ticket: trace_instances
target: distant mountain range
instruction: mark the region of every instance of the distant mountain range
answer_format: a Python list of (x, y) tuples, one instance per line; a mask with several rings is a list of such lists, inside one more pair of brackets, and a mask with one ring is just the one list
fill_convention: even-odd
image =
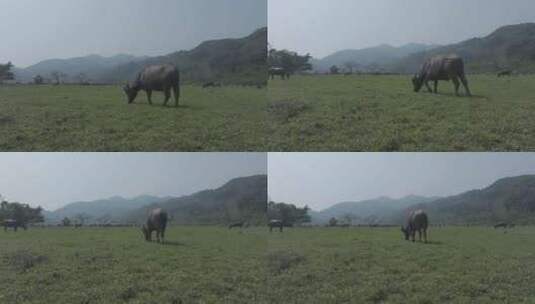
[(189, 51), (180, 51), (162, 56), (152, 57), (145, 56), (139, 57), (123, 54), (110, 57), (104, 57), (96, 55), (66, 59), (52, 59), (43, 61), (24, 69), (18, 68), (14, 69), (16, 80), (22, 82), (31, 82), (35, 76), (39, 75), (49, 79), (52, 72), (59, 72), (67, 75), (66, 82), (77, 82), (76, 77), (83, 72), (92, 83), (123, 83), (129, 80), (133, 80), (142, 68), (146, 65), (168, 63), (177, 65), (181, 71), (181, 77), (184, 82), (195, 82), (216, 81), (232, 84), (262, 84), (267, 81), (266, 70), (267, 42), (267, 28), (261, 28), (245, 38), (215, 40), (203, 42), (197, 47)]
[(59, 223), (65, 216), (73, 219), (82, 214), (88, 218), (87, 223), (106, 223), (110, 222), (123, 223), (140, 223), (145, 221), (149, 209), (161, 207), (167, 210), (173, 223), (178, 224), (219, 224), (240, 221), (247, 221), (253, 224), (262, 222), (265, 218), (267, 203), (267, 175), (259, 175), (233, 179), (217, 189), (200, 191), (191, 195), (180, 197), (159, 197), (145, 195), (130, 199), (119, 197), (93, 201), (71, 203), (57, 210), (45, 212), (45, 220), (50, 223)]
[(426, 58), (440, 54), (459, 54), (465, 61), (467, 73), (476, 73), (495, 72), (506, 69), (511, 69), (520, 72), (535, 72), (535, 23), (524, 23), (500, 27), (488, 36), (477, 38), (473, 38), (454, 44), (444, 46), (419, 44), (409, 44), (398, 48), (387, 45), (382, 45), (375, 47), (358, 50), (347, 50), (338, 52), (319, 60), (313, 60), (314, 69), (319, 72), (326, 72), (333, 64), (343, 69), (348, 62), (356, 64), (355, 70), (363, 72), (378, 72), (415, 73)]
[(402, 224), (409, 210), (422, 209), (428, 212), (431, 223), (458, 224), (492, 224), (498, 222), (535, 223), (535, 175), (528, 175), (500, 179), (486, 188), (468, 191), (457, 195), (442, 198), (434, 197), (409, 196), (399, 199), (393, 199), (385, 197), (357, 202), (343, 202), (318, 212), (310, 212), (314, 224), (326, 224), (332, 216), (342, 221), (346, 218), (351, 218), (353, 224)]

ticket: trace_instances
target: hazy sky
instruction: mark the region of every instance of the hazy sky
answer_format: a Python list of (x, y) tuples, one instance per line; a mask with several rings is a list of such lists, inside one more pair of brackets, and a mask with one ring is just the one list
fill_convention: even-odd
[(449, 44), (475, 37), (485, 36), (503, 25), (527, 22), (535, 22), (535, 0), (412, 0), (408, 1), (388, 0), (269, 0), (268, 6), (269, 22), (269, 41), (276, 48), (285, 48), (304, 53), (310, 53), (316, 57), (323, 57), (341, 49), (368, 47), (386, 43), (396, 46), (412, 42), (434, 44)]
[(163, 196), (176, 196), (187, 195), (202, 190), (216, 188), (233, 178), (267, 173), (267, 157), (265, 153), (0, 153), (0, 192), (7, 200), (28, 203), (33, 206), (40, 205), (49, 211), (74, 201), (100, 199), (118, 195), (126, 197), (132, 197), (144, 194)]
[(408, 195), (439, 196), (455, 195), (469, 190), (486, 187), (498, 179), (504, 177), (528, 174), (535, 174), (535, 153), (381, 153), (270, 153), (268, 159), (268, 179), (270, 200), (288, 202), (302, 206), (306, 204), (316, 211), (344, 201), (356, 201), (386, 196), (398, 198)]
[(96, 54), (108, 56), (123, 53), (138, 55), (161, 55), (183, 49), (191, 49), (205, 40), (246, 36), (256, 29), (267, 25), (267, 0), (100, 0), (0, 0), (0, 36), (2, 40), (0, 51), (0, 62), (12, 61), (16, 66), (24, 67), (45, 59), (75, 57)]

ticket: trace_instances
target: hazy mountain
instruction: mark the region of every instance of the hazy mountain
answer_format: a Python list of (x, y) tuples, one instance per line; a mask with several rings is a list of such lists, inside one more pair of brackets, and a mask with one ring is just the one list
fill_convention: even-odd
[(413, 205), (430, 202), (437, 199), (436, 197), (425, 197), (412, 195), (398, 199), (394, 199), (387, 197), (381, 197), (369, 200), (353, 202), (341, 202), (319, 212), (309, 212), (312, 218), (312, 222), (318, 224), (325, 224), (333, 217), (338, 219), (342, 219), (347, 215), (352, 215), (352, 224), (368, 224), (379, 223), (386, 224), (397, 223), (400, 212)]
[(66, 82), (72, 82), (74, 77), (83, 72), (93, 82), (102, 83), (122, 83), (128, 80), (133, 80), (144, 66), (151, 64), (171, 63), (177, 65), (181, 72), (181, 77), (184, 82), (194, 82), (217, 81), (228, 84), (265, 84), (267, 80), (267, 28), (261, 28), (247, 37), (236, 39), (225, 39), (202, 42), (198, 47), (188, 51), (180, 51), (158, 57), (137, 57), (129, 55), (118, 55), (111, 57), (104, 57), (97, 55), (93, 55), (68, 59), (56, 59), (46, 60), (24, 69), (16, 68), (14, 70), (17, 81), (29, 82), (38, 74), (46, 78), (54, 71), (62, 72), (69, 76)]
[(134, 79), (139, 71), (145, 66), (151, 64), (171, 63), (176, 65), (180, 68), (182, 81), (191, 82), (218, 81), (229, 84), (265, 84), (267, 80), (267, 28), (261, 28), (245, 38), (215, 40), (203, 42), (197, 47), (189, 51), (181, 51), (162, 56), (148, 58), (144, 60), (120, 65), (107, 71), (103, 79), (108, 82), (120, 82)]
[(92, 55), (67, 59), (53, 59), (42, 61), (36, 64), (23, 69), (19, 68), (15, 69), (15, 74), (18, 81), (26, 82), (30, 82), (36, 75), (40, 75), (44, 77), (50, 77), (50, 74), (55, 71), (63, 73), (68, 76), (67, 82), (72, 81), (72, 78), (75, 77), (81, 73), (84, 73), (90, 79), (98, 82), (102, 75), (103, 71), (115, 66), (131, 62), (134, 62), (146, 59), (148, 57), (137, 57), (130, 55), (121, 54), (110, 57), (105, 57), (97, 55)]
[(160, 197), (145, 195), (144, 195), (129, 199), (117, 196), (106, 199), (91, 201), (74, 202), (66, 205), (65, 206), (54, 211), (50, 211), (44, 212), (45, 220), (51, 222), (58, 222), (65, 217), (71, 218), (79, 214), (84, 214), (90, 217), (90, 222), (96, 221), (102, 218), (106, 218), (109, 220), (117, 220), (123, 217), (126, 213), (150, 204), (165, 201), (170, 199), (170, 197)]
[(217, 189), (201, 191), (194, 194), (157, 203), (141, 208), (130, 213), (126, 218), (130, 221), (143, 222), (146, 218), (149, 209), (161, 207), (168, 211), (172, 222), (176, 224), (223, 224), (231, 222), (246, 220), (252, 224), (260, 223), (266, 220), (267, 200), (267, 175), (259, 175), (257, 176), (245, 177), (233, 179)]
[(354, 69), (360, 71), (367, 71), (371, 69), (381, 69), (386, 65), (394, 63), (395, 61), (414, 53), (432, 49), (436, 47), (435, 45), (430, 45), (413, 43), (397, 47), (385, 44), (373, 47), (361, 49), (352, 49), (339, 51), (320, 60), (314, 59), (312, 62), (314, 70), (321, 72), (325, 72), (329, 70), (331, 66), (335, 65), (343, 69), (347, 63), (352, 63), (355, 65)]
[(535, 23), (520, 24), (505, 26), (498, 29), (486, 37), (470, 39), (459, 43), (440, 47), (427, 51), (417, 53), (409, 56), (394, 64), (392, 69), (399, 72), (408, 73), (415, 73), (425, 58), (439, 54), (457, 54), (464, 58), (468, 72), (494, 72), (504, 69), (513, 69), (522, 72), (531, 72), (535, 71)]
[(469, 223), (490, 224), (502, 221), (512, 221), (518, 223), (535, 223), (535, 174), (501, 179), (489, 186), (483, 189), (470, 191), (457, 195), (438, 199), (430, 203), (418, 204), (409, 208), (411, 209), (422, 208), (428, 212), (432, 222), (437, 223)]

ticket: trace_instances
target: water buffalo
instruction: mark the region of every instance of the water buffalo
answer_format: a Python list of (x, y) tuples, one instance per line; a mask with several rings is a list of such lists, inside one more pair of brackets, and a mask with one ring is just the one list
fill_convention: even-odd
[[(152, 210), (149, 214), (146, 224), (143, 225), (142, 230), (146, 241), (151, 241), (153, 231), (156, 231), (157, 242), (164, 242), (164, 238), (168, 217), (167, 212), (160, 208), (156, 209)], [(160, 238), (161, 235), (161, 240)]]
[(23, 222), (18, 221), (13, 219), (7, 219), (3, 221), (4, 231), (6, 231), (9, 229), (7, 228), (12, 228), (15, 232), (17, 231), (19, 227), (21, 227), (25, 230), (27, 230), (27, 225)]
[(438, 89), (438, 81), (443, 80), (447, 81), (452, 80), (455, 87), (455, 94), (459, 96), (459, 85), (460, 87), (459, 78), (465, 89), (467, 96), (471, 96), (471, 94), (465, 74), (463, 60), (459, 57), (455, 55), (450, 55), (448, 56), (436, 56), (429, 59), (423, 64), (419, 73), (414, 76), (412, 80), (414, 89), (415, 92), (419, 92), (424, 84), (429, 92), (433, 92), (428, 82), (430, 81), (434, 81), (434, 93), (437, 93)]
[(421, 210), (417, 210), (410, 213), (408, 217), (406, 226), (401, 228), (406, 240), (409, 240), (409, 236), (414, 243), (416, 231), (418, 231), (419, 237), (419, 241), (422, 241), (422, 232), (424, 237), (424, 242), (427, 243), (427, 238), (428, 218), (427, 214)]
[(513, 76), (512, 75), (512, 71), (510, 70), (502, 70), (504, 71), (500, 71), (497, 75), (497, 77)]
[(502, 223), (499, 223), (495, 225), (494, 224), (494, 229), (501, 228), (507, 228), (508, 226), (508, 224), (504, 222), (500, 222)]
[(243, 228), (245, 224), (244, 222), (236, 222), (238, 223), (233, 223), (228, 226), (229, 229), (238, 228)]
[(282, 221), (280, 220), (270, 220), (268, 224), (269, 228), (270, 228), (270, 232), (272, 232), (273, 228), (279, 228), (279, 231), (282, 232), (283, 232), (283, 228), (284, 226)]
[(178, 107), (180, 95), (180, 76), (179, 71), (174, 65), (152, 65), (144, 68), (142, 72), (138, 74), (137, 79), (132, 84), (128, 83), (123, 89), (128, 98), (128, 104), (132, 103), (136, 98), (139, 91), (142, 90), (146, 91), (149, 103), (152, 105), (152, 101), (151, 99), (153, 91), (162, 91), (165, 95), (165, 99), (164, 106), (166, 106), (171, 96), (171, 90), (173, 90), (175, 101), (175, 106)]
[(271, 67), (269, 70), (269, 76), (270, 76), (272, 80), (276, 77), (274, 76), (280, 76), (282, 80), (286, 79), (290, 79), (291, 74), (290, 73), (290, 72), (283, 68), (279, 67)]

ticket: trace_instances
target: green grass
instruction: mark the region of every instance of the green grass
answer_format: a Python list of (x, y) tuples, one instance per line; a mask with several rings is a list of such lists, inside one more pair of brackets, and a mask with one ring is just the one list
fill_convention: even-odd
[[(252, 151), (264, 151), (266, 147), (266, 90), (253, 87), (225, 87), (204, 90), (198, 86), (187, 85), (182, 87), (182, 95), (179, 108), (171, 107), (163, 107), (163, 93), (153, 93), (153, 106), (149, 105), (145, 94), (141, 91), (135, 104), (128, 105), (120, 87), (116, 86), (0, 86), (0, 151)], [(174, 105), (174, 101), (170, 101), (169, 105)]]
[(464, 303), (535, 303), (535, 290), (532, 283), (535, 277), (535, 228), (523, 228), (519, 227), (506, 233), (490, 228), (436, 228), (429, 231), (430, 244), (406, 242), (398, 229), (332, 228), (289, 229), (284, 234), (274, 233), (269, 236), (268, 244), (271, 259), (279, 261), (270, 264), (269, 299), (271, 303)]
[(261, 259), (266, 249), (266, 229), (254, 228), (242, 231), (211, 227), (172, 227), (167, 232), (168, 245), (144, 242), (140, 231), (134, 228), (112, 228), (108, 229), (86, 228), (80, 229), (68, 228), (32, 229), (15, 233), (0, 232), (0, 303), (53, 303), (57, 304), (98, 303), (260, 303), (266, 280), (265, 262)]
[(268, 129), (270, 134), (268, 146), (270, 151), (502, 151), (535, 150), (535, 76), (525, 76), (498, 78), (493, 75), (468, 75), (473, 98), (455, 97), (451, 82), (440, 82), (438, 95), (426, 93), (413, 93), (409, 76), (298, 76), (288, 81), (274, 80), (269, 83), (268, 97), (270, 104)]
[(517, 227), (506, 232), (482, 227), (464, 227), (434, 228), (429, 231), (430, 244), (406, 242), (396, 228), (289, 228), (283, 233), (269, 233), (266, 227), (250, 228), (242, 231), (216, 227), (171, 227), (167, 232), (168, 244), (146, 243), (136, 228), (65, 228), (31, 229), (27, 231), (0, 233), (0, 303), (213, 303), (501, 303), (535, 303), (533, 284), (535, 277), (535, 227)]

